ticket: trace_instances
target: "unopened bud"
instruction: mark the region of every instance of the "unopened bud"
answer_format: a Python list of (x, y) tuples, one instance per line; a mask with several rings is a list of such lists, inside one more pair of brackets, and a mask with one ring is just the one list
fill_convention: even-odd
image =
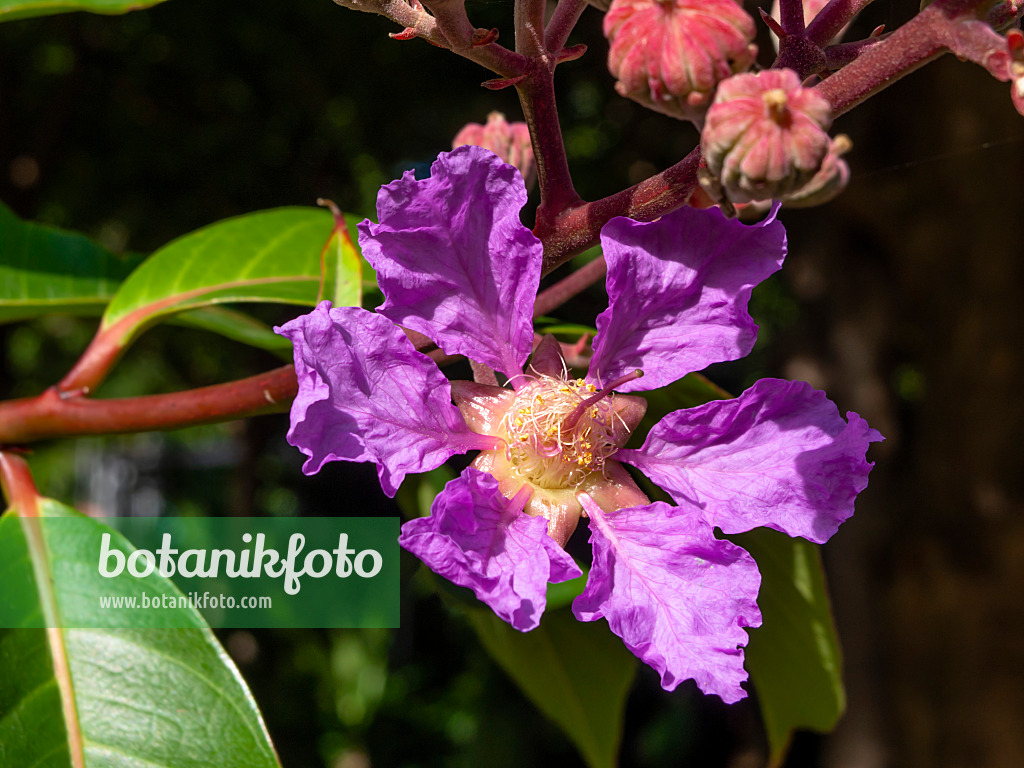
[(1024, 66), (1022, 66), (1020, 72), (1011, 82), (1011, 100), (1018, 113), (1024, 116)]
[(1007, 71), (1011, 84), (1011, 99), (1014, 106), (1020, 114), (1024, 116), (1024, 34), (1018, 29), (1013, 29), (1006, 34), (1006, 49), (1008, 58)]
[(535, 180), (535, 161), (530, 134), (525, 122), (508, 123), (502, 112), (490, 112), (486, 125), (470, 123), (463, 127), (454, 138), (452, 149), (464, 145), (477, 145), (489, 150), (507, 163), (516, 167), (521, 173), (529, 189)]
[(841, 134), (834, 138), (818, 172), (802, 187), (784, 198), (784, 206), (797, 208), (821, 205), (830, 201), (839, 195), (846, 187), (850, 174), (848, 163), (841, 157), (852, 148), (852, 143), (847, 135)]
[(821, 167), (831, 144), (826, 131), (831, 122), (831, 110), (828, 101), (810, 88), (803, 88), (795, 72), (783, 69), (733, 76), (720, 85), (714, 103), (708, 111), (702, 135), (702, 147), (708, 171), (701, 183), (716, 197), (719, 191), (732, 203), (784, 198), (807, 184)]
[(733, 74), (747, 70), (756, 56), (756, 47), (751, 44), (755, 34), (754, 21), (735, 0), (613, 0), (604, 21), (604, 33), (610, 42), (608, 67), (617, 80), (616, 92), (650, 108), (677, 118), (699, 122), (711, 101), (718, 83)]

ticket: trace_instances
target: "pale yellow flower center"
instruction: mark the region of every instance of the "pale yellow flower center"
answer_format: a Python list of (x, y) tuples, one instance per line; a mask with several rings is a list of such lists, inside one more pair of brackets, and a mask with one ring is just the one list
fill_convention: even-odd
[(614, 442), (616, 415), (608, 395), (579, 409), (582, 403), (597, 392), (597, 388), (581, 379), (567, 380), (542, 375), (518, 392), (502, 423), (509, 447), (509, 459), (515, 473), (523, 480), (537, 487), (552, 489), (579, 487), (588, 474), (601, 470), (606, 459), (618, 450)]

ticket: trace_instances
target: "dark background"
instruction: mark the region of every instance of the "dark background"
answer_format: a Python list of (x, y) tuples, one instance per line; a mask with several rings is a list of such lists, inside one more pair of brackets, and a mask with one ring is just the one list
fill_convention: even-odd
[[(870, 453), (877, 464), (854, 519), (824, 549), (845, 657), (850, 709), (833, 736), (799, 735), (789, 765), (851, 767), (1024, 766), (1024, 670), (1022, 666), (1024, 570), (1024, 400), (1019, 389), (1024, 360), (1021, 178), (1024, 174), (1024, 120), (1013, 110), (1007, 88), (979, 68), (945, 57), (838, 120), (835, 128), (852, 136), (852, 180), (846, 194), (822, 209), (785, 213), (791, 253), (783, 273), (755, 292), (754, 311), (763, 330), (753, 357), (715, 372), (716, 381), (736, 391), (763, 374), (800, 378), (827, 390), (843, 411), (856, 410), (888, 438)], [(230, 215), (331, 197), (350, 213), (370, 214), (377, 188), (409, 167), (428, 164), (462, 125), (497, 109), (519, 118), (515, 94), (478, 88), (489, 73), (421, 41), (390, 41), (391, 23), (319, 0), (173, 0), (150, 10), (112, 18), (77, 14), (0, 25), (0, 197), (21, 216), (88, 233), (118, 252), (147, 252), (188, 231)], [(221, 636), (251, 685), (286, 766), (580, 765), (568, 741), (536, 713), (476, 643), (470, 629), (422, 591), (411, 560), (402, 631), (229, 633)], [(369, 466), (331, 465), (314, 479), (299, 474), (300, 456), (284, 443), (285, 417), (177, 432), (41, 446), (32, 461), (42, 492), (87, 509), (241, 514), (392, 514)], [(586, 58), (560, 67), (558, 82), (564, 134), (578, 189), (587, 200), (609, 194), (678, 160), (696, 143), (695, 131), (613, 95), (597, 11), (589, 9), (573, 39), (592, 46)], [(729, 708), (687, 686), (666, 695), (646, 668), (631, 693), (622, 762), (628, 766), (757, 766), (763, 745), (753, 700)], [(143, 394), (223, 381), (279, 365), (276, 358), (197, 331), (160, 327), (143, 336), (104, 389), (104, 394)], [(61, 377), (92, 336), (95, 320), (54, 317), (0, 329), (0, 395), (32, 395)], [(852, 36), (909, 18), (917, 2), (878, 0), (857, 24)], [(472, 21), (511, 36), (511, 4), (469, 2)], [(294, 309), (263, 308), (265, 320), (286, 320)]]

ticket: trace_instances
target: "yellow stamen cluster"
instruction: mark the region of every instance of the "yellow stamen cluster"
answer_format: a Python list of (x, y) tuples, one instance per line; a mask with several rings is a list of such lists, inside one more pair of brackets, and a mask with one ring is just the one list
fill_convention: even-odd
[(541, 376), (521, 390), (503, 420), (503, 427), (508, 437), (509, 459), (516, 473), (524, 480), (536, 486), (553, 489), (577, 487), (589, 473), (602, 470), (605, 460), (617, 450), (614, 440), (615, 415), (609, 395), (588, 406), (571, 427), (565, 426), (565, 420), (585, 400), (596, 392), (596, 387), (581, 379), (568, 380), (547, 376)]

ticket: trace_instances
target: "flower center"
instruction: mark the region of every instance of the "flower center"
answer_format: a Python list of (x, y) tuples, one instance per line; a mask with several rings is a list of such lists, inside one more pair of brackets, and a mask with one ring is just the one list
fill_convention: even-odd
[(579, 486), (590, 473), (602, 470), (605, 460), (618, 450), (616, 421), (621, 419), (616, 413), (611, 401), (611, 386), (601, 390), (581, 379), (569, 380), (543, 375), (520, 390), (502, 422), (509, 447), (508, 456), (515, 473), (525, 481), (541, 488), (561, 489)]

